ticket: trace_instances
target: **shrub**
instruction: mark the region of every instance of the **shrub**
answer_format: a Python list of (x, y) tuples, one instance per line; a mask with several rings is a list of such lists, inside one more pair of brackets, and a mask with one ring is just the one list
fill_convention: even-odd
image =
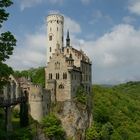
[(43, 130), (46, 136), (50, 138), (55, 137), (58, 139), (64, 136), (64, 131), (61, 125), (61, 121), (53, 114), (49, 114), (51, 115), (46, 116), (42, 121)]

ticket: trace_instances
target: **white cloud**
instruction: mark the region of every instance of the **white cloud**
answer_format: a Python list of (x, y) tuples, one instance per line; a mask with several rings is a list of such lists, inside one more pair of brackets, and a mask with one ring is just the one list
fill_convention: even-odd
[(111, 32), (107, 33), (100, 37), (95, 41), (87, 41), (89, 42), (84, 41), (83, 48), (93, 61), (93, 68), (94, 78), (93, 80), (100, 83), (102, 82), (115, 83), (119, 81), (132, 80), (138, 80), (136, 79), (140, 77), (139, 71), (140, 67), (140, 45), (139, 47), (140, 42), (139, 38), (140, 34), (140, 30), (136, 30), (133, 26), (125, 24), (121, 24), (114, 27)]
[(29, 8), (37, 5), (45, 2), (48, 2), (52, 4), (63, 4), (64, 0), (22, 0), (18, 3), (20, 3), (20, 9), (23, 10), (26, 8)]
[(130, 12), (135, 14), (140, 15), (140, 0), (130, 0), (130, 2), (128, 8)]
[[(18, 39), (19, 43), (16, 48), (15, 47), (14, 53), (11, 57), (7, 62), (7, 63), (15, 69), (21, 70), (24, 69), (28, 69), (32, 67), (45, 66), (46, 64), (47, 39), (46, 38), (47, 35), (46, 30), (46, 24), (42, 25), (42, 26), (37, 28), (35, 33), (25, 35), (25, 37), (23, 38)], [(74, 20), (67, 16), (65, 16), (65, 29), (68, 29), (70, 30), (71, 36), (72, 38), (73, 34), (79, 33), (81, 30), (80, 25)], [(66, 34), (66, 30), (65, 31)]]
[[(70, 34), (71, 42), (72, 46), (78, 48), (78, 49), (82, 48), (90, 57), (93, 62), (93, 81), (97, 83), (110, 83), (123, 82), (127, 80), (139, 80), (140, 76), (139, 72), (140, 68), (140, 38), (139, 40), (140, 34), (140, 29), (135, 29), (132, 25), (126, 24), (120, 24), (115, 26), (111, 31), (106, 33), (102, 36), (98, 37), (96, 40), (91, 38), (90, 39), (89, 41), (82, 39), (77, 38), (76, 33), (80, 33), (81, 31), (81, 27), (75, 20), (65, 15), (65, 30), (69, 29), (70, 30)], [(43, 66), (46, 65), (46, 49), (47, 47), (45, 25), (43, 25), (41, 29), (41, 31), (39, 27), (35, 33), (25, 35), (25, 37), (19, 42), (18, 47), (15, 48), (14, 54), (11, 58), (7, 63), (11, 65), (15, 69), (27, 69), (33, 67)]]
[(15, 69), (21, 70), (26, 69), (28, 69), (34, 67), (43, 66), (45, 65), (46, 57), (46, 35), (45, 33), (39, 34), (41, 33), (37, 33), (33, 34), (29, 34), (25, 36), (18, 46), (18, 47), (15, 48), (14, 53), (11, 57), (7, 62), (7, 63)]
[(80, 26), (76, 21), (69, 17), (65, 15), (64, 16), (64, 28), (65, 30), (63, 31), (67, 32), (65, 31), (69, 29), (71, 33), (80, 33), (81, 31), (81, 27)]
[(44, 0), (21, 0), (20, 2), (20, 6), (21, 10), (24, 10), (25, 8), (29, 8), (42, 3)]

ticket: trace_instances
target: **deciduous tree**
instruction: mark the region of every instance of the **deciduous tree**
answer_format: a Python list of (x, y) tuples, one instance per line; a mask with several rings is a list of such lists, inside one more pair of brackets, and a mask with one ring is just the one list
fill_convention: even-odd
[[(5, 63), (6, 60), (10, 58), (10, 55), (12, 55), (14, 47), (15, 45), (16, 47), (16, 40), (15, 38), (10, 31), (6, 31), (6, 32), (0, 34), (0, 89), (2, 89), (3, 85), (6, 84), (7, 81), (10, 74), (12, 74), (13, 71), (11, 67), (10, 67), (6, 64)], [(0, 28), (2, 28), (2, 26), (3, 22), (7, 20), (8, 19), (9, 13), (7, 13), (6, 8), (12, 5), (14, 3), (10, 0), (0, 0)]]

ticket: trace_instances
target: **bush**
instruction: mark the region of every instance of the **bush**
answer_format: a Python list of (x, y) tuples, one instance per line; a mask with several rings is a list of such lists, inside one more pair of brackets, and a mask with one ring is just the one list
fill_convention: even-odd
[(82, 104), (86, 104), (87, 102), (87, 94), (82, 86), (79, 86), (76, 92), (76, 95), (75, 100), (81, 103)]
[(64, 131), (61, 125), (61, 121), (53, 114), (49, 114), (51, 115), (46, 116), (42, 121), (43, 130), (47, 137), (52, 138), (52, 137), (56, 137), (58, 139), (62, 138), (64, 135)]

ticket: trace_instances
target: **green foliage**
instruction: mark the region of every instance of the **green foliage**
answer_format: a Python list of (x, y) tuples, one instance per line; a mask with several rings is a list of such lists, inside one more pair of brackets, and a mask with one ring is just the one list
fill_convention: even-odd
[(29, 76), (34, 84), (39, 84), (43, 86), (44, 88), (45, 86), (45, 68), (44, 67), (40, 67), (38, 68), (35, 69), (35, 68), (28, 69), (30, 70), (26, 70), (19, 72), (21, 71), (16, 71), (14, 72), (14, 76), (19, 77), (23, 77), (21, 76), (26, 77), (28, 78)]
[(87, 140), (99, 140), (100, 138), (100, 134), (97, 129), (97, 128), (95, 124), (93, 125), (88, 129), (87, 128), (86, 135)]
[(14, 110), (13, 110), (12, 114), (14, 118), (19, 118), (20, 117), (19, 112), (20, 111), (16, 109)]
[(108, 87), (104, 87), (96, 85), (93, 88), (93, 103), (94, 109), (93, 107), (93, 112), (94, 128), (93, 126), (87, 130), (87, 137), (92, 139), (92, 135), (94, 139), (107, 140), (136, 140), (140, 139), (140, 111), (140, 82), (127, 82), (129, 83), (118, 85), (119, 86)]
[[(1, 33), (0, 36), (0, 89), (2, 89), (3, 85), (5, 85), (8, 79), (9, 75), (13, 73), (13, 72), (12, 68), (8, 66), (8, 65), (4, 63), (4, 62), (11, 57), (8, 56), (12, 55), (14, 47), (15, 45), (16, 47), (16, 40), (12, 34), (11, 32), (7, 31), (8, 32)], [(5, 8), (9, 7), (12, 3), (12, 1), (10, 0), (0, 0), (0, 28), (2, 27), (2, 23), (8, 19), (9, 13), (6, 12)]]
[(18, 140), (31, 140), (33, 138), (32, 134), (32, 130), (28, 127), (24, 127), (26, 128), (21, 128), (16, 130), (15, 132), (14, 130), (13, 136), (14, 136), (13, 140), (15, 139)]
[(82, 86), (79, 86), (76, 92), (76, 95), (75, 100), (81, 103), (82, 104), (86, 104), (87, 100), (87, 94)]
[(47, 115), (42, 121), (43, 130), (47, 137), (51, 138), (54, 137), (58, 139), (61, 139), (64, 135), (64, 131), (61, 125), (61, 122), (60, 121), (55, 115), (51, 114), (49, 115)]

